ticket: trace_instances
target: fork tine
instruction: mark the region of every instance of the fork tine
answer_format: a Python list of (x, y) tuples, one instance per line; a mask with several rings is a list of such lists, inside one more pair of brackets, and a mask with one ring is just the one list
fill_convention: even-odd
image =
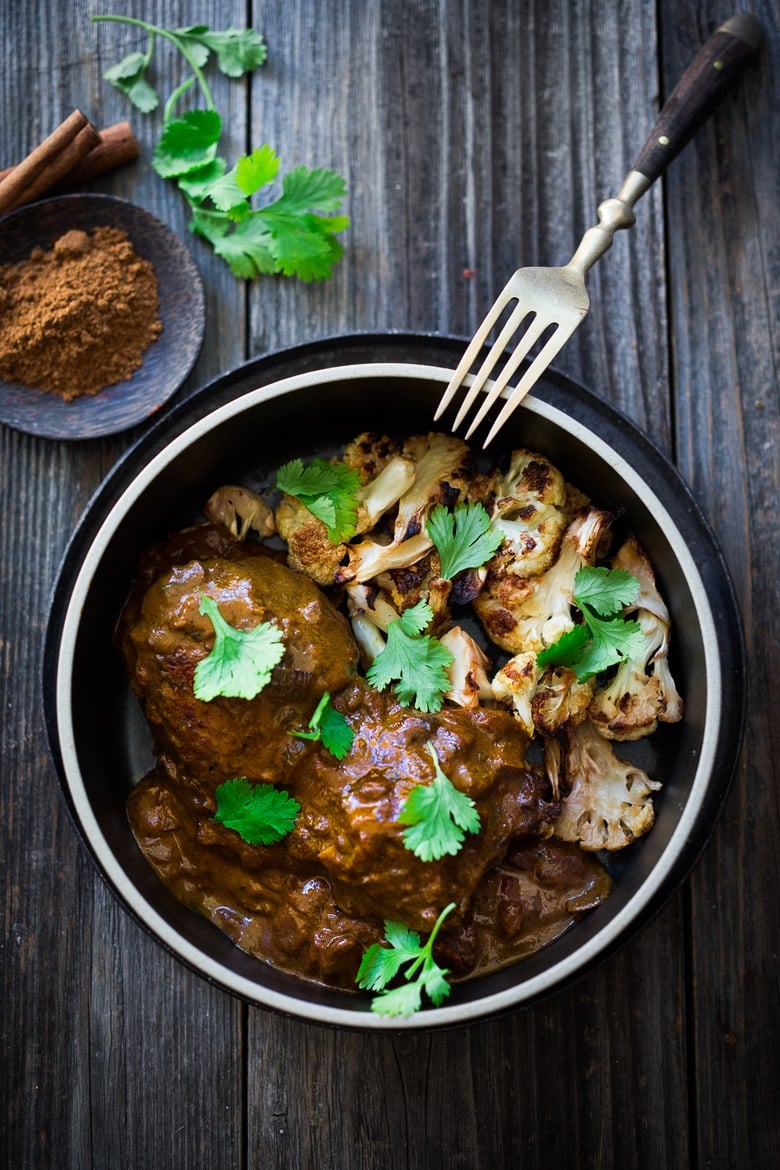
[(483, 346), (488, 336), (509, 300), (517, 298), (508, 294), (508, 284), (494, 302), (475, 333), (451, 378), (434, 414), (434, 422), (440, 417), (450, 403), (460, 387), (470, 368)]
[(557, 324), (544, 319), (538, 313), (535, 319), (531, 322), (512, 353), (508, 356), (503, 369), (488, 393), (484, 397), (483, 401), (477, 413), (466, 432), (465, 438), (468, 439), (479, 425), (488, 411), (498, 399), (508, 382), (532, 347), (545, 330), (552, 324), (556, 324), (556, 331), (559, 327)]
[(464, 419), (483, 386), (487, 381), (498, 359), (504, 354), (511, 339), (521, 323), (531, 310), (519, 301), (483, 361), (473, 381), (452, 425), (451, 429), (454, 433)]
[(488, 446), (510, 416), (539, 379), (556, 355), (561, 350), (580, 323), (579, 320), (569, 324), (568, 328), (559, 325), (526, 370), (517, 386), (513, 390), (491, 428), (483, 444), (483, 450)]

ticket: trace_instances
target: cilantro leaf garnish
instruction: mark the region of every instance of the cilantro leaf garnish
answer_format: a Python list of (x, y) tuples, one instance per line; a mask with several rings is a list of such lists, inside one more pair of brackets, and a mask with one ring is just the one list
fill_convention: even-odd
[(574, 583), (574, 597), (578, 605), (584, 603), (600, 616), (606, 618), (612, 617), (622, 612), (624, 607), (636, 601), (640, 588), (638, 579), (624, 569), (613, 569), (585, 566), (578, 571)]
[(190, 110), (181, 117), (167, 123), (153, 153), (152, 164), (156, 172), (164, 178), (172, 178), (195, 171), (215, 161), (218, 141), (221, 133), (221, 118), (214, 110)]
[(273, 275), (277, 270), (277, 262), (270, 247), (270, 238), (262, 223), (255, 218), (245, 218), (231, 227), (231, 221), (228, 215), (200, 208), (193, 208), (192, 230), (210, 242), (216, 254), (227, 262), (235, 276), (249, 280), (261, 274)]
[[(147, 51), (131, 53), (105, 73), (104, 78), (126, 95), (137, 108), (147, 114), (159, 106), (159, 96), (146, 77), (158, 37), (168, 41), (181, 53), (193, 74), (175, 88), (165, 104), (162, 135), (153, 153), (152, 166), (161, 177), (175, 180), (191, 209), (190, 230), (210, 243), (216, 254), (227, 262), (235, 276), (249, 280), (261, 274), (280, 274), (311, 282), (328, 278), (344, 250), (335, 237), (349, 226), (349, 216), (336, 214), (347, 192), (344, 178), (331, 169), (296, 166), (281, 178), (281, 194), (264, 206), (254, 207), (251, 198), (277, 178), (281, 163), (268, 143), (239, 158), (231, 170), (218, 154), (221, 124), (204, 71), (213, 53), (221, 73), (236, 79), (262, 65), (268, 54), (263, 37), (251, 29), (212, 31), (205, 24), (170, 30), (133, 17), (101, 15), (92, 20), (123, 22), (148, 33)], [(193, 109), (175, 118), (173, 109), (197, 81), (207, 109)]]
[(200, 613), (208, 617), (214, 627), (215, 637), (213, 649), (196, 665), (193, 690), (196, 698), (207, 702), (218, 696), (252, 699), (268, 684), (273, 669), (284, 655), (282, 632), (273, 622), (264, 622), (248, 630), (239, 630), (232, 626), (223, 618), (215, 601), (207, 596), (202, 596), (199, 609)]
[(582, 659), (586, 647), (590, 640), (590, 632), (586, 623), (577, 625), (559, 637), (555, 642), (537, 654), (537, 665), (544, 667), (551, 665), (575, 670)]
[(253, 845), (261, 844), (268, 845), (279, 841), (291, 831), (300, 810), (299, 803), (285, 791), (268, 784), (253, 784), (243, 777), (227, 781), (218, 786), (215, 792), (217, 808), (213, 819), (239, 834), (244, 841)]
[(339, 760), (345, 757), (351, 749), (354, 738), (354, 733), (344, 715), (333, 707), (329, 693), (325, 692), (314, 712), (307, 729), (303, 731), (290, 730), (289, 734), (304, 739), (315, 741), (319, 740), (328, 752)]
[[(403, 924), (389, 920), (385, 921), (385, 939), (389, 946), (376, 943), (367, 949), (360, 964), (356, 980), (361, 989), (380, 992), (372, 999), (371, 1010), (378, 1014), (394, 1016), (409, 1016), (421, 1008), (423, 990), (434, 1005), (438, 1006), (450, 993), (451, 989), (446, 977), (450, 972), (440, 967), (433, 958), (433, 944), (443, 922), (456, 905), (453, 901), (441, 911), (425, 944), (421, 944), (420, 936)], [(405, 982), (394, 988), (386, 986), (398, 975), (405, 963), (410, 964), (403, 974)]]
[(537, 655), (537, 662), (540, 667), (559, 666), (573, 670), (579, 680), (584, 680), (609, 668), (622, 660), (642, 657), (646, 641), (638, 622), (619, 617), (624, 607), (633, 603), (639, 594), (639, 581), (625, 570), (585, 566), (575, 575), (573, 598), (582, 615), (582, 624), (575, 627)]
[(263, 37), (252, 30), (239, 30), (231, 28), (222, 32), (210, 31), (205, 24), (177, 30), (175, 35), (189, 46), (192, 57), (200, 67), (205, 65), (212, 50), (216, 55), (219, 69), (228, 77), (239, 78), (265, 62), (267, 58), (267, 48)]
[(151, 112), (159, 105), (159, 96), (146, 78), (146, 70), (149, 62), (147, 56), (139, 52), (133, 52), (105, 72), (103, 77), (127, 96), (134, 106), (144, 113)]
[[(350, 224), (347, 217), (317, 215), (313, 209), (336, 208), (346, 193), (345, 181), (334, 171), (297, 167), (282, 178), (282, 194), (276, 201), (253, 211), (248, 198), (274, 179), (279, 167), (278, 158), (268, 145), (239, 159), (235, 168), (200, 191), (198, 211), (203, 212), (203, 200), (210, 199), (217, 210), (196, 216), (193, 221), (194, 230), (210, 239), (218, 254), (227, 260), (236, 275), (248, 276), (277, 271), (306, 280), (317, 280), (329, 276), (333, 265), (342, 253), (341, 245), (332, 237)], [(225, 227), (224, 216), (239, 224), (233, 231)], [(308, 201), (300, 199), (305, 193), (311, 197)]]
[(388, 624), (386, 645), (376, 656), (366, 675), (368, 682), (381, 691), (392, 682), (396, 681), (395, 692), (402, 705), (414, 707), (427, 713), (440, 710), (443, 696), (452, 686), (446, 669), (453, 661), (453, 656), (437, 638), (422, 633), (433, 618), (433, 611), (427, 601), (421, 600), (404, 611), (400, 618)]
[(478, 568), (491, 558), (504, 539), (503, 534), (492, 527), (489, 514), (481, 503), (459, 502), (452, 513), (440, 504), (433, 508), (427, 520), (427, 530), (439, 553), (441, 564), (441, 577), (450, 580), (465, 569)]
[(311, 513), (325, 524), (329, 540), (339, 543), (348, 539), (355, 534), (358, 510), (357, 493), (360, 486), (360, 479), (357, 472), (344, 463), (330, 463), (320, 458), (315, 458), (305, 467), (301, 459), (295, 458), (278, 469), (276, 484), (277, 489), (300, 500)]
[(428, 743), (427, 747), (434, 764), (434, 779), (432, 784), (416, 784), (407, 798), (398, 819), (407, 826), (403, 834), (404, 846), (424, 862), (437, 860), (446, 855), (456, 855), (461, 849), (466, 832), (477, 833), (480, 827), (480, 818), (473, 800), (457, 789), (443, 771), (433, 744)]

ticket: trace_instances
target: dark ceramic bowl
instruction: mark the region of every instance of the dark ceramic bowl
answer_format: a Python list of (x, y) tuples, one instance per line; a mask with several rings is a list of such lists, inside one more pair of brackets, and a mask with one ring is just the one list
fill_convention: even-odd
[(608, 900), (552, 945), (508, 969), (456, 986), (445, 1004), (404, 1020), (371, 1014), (367, 995), (331, 992), (277, 971), (237, 950), (218, 929), (174, 900), (150, 870), (133, 841), (125, 812), (126, 797), (151, 762), (150, 736), (112, 648), (112, 634), (139, 553), (150, 543), (197, 518), (202, 504), (219, 483), (265, 474), (295, 455), (329, 454), (363, 429), (406, 435), (431, 429), (432, 412), (463, 344), (443, 339), (382, 336), (334, 339), (255, 361), (220, 379), (160, 420), (114, 469), (92, 502), (68, 549), (54, 595), (45, 650), (44, 701), (51, 746), (70, 811), (103, 876), (127, 908), (170, 951), (206, 978), (248, 1001), (311, 1021), (369, 1029), (402, 1030), (458, 1024), (512, 1009), (564, 985), (623, 944), (685, 878), (707, 840), (727, 793), (740, 742), (743, 704), (742, 644), (737, 610), (721, 556), (683, 480), (628, 420), (570, 381), (551, 372), (508, 425), (503, 447), (524, 445), (545, 453), (602, 506), (625, 509), (631, 526), (649, 553), (673, 618), (673, 673), (686, 702), (685, 720), (635, 744), (618, 746), (665, 785), (655, 800), (657, 818), (652, 833), (610, 860), (615, 889)]
[(186, 379), (199, 355), (205, 329), (205, 302), (201, 276), (184, 242), (167, 226), (140, 207), (112, 196), (93, 194), (74, 194), (30, 204), (0, 219), (0, 257), (5, 264), (26, 260), (36, 245), (48, 251), (59, 238), (72, 228), (91, 233), (98, 226), (124, 230), (138, 255), (151, 262), (157, 275), (162, 333), (144, 354), (142, 365), (130, 377), (91, 396), (82, 396), (69, 403), (55, 394), (0, 380), (0, 421), (13, 428), (45, 438), (64, 439), (93, 438), (121, 431), (144, 421), (170, 399)]

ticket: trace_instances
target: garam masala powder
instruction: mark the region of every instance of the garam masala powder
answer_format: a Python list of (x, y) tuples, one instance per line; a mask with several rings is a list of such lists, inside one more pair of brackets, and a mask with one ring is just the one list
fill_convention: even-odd
[(69, 402), (82, 395), (93, 395), (108, 386), (129, 379), (142, 362), (145, 351), (161, 332), (157, 279), (152, 264), (138, 256), (124, 230), (98, 226), (91, 235), (79, 230), (68, 231), (47, 251), (37, 246), (25, 261), (0, 265), (0, 378), (54, 393)]

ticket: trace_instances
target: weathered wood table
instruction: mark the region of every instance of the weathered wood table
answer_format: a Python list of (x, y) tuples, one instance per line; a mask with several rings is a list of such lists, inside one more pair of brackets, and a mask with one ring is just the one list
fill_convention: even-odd
[[(434, 1035), (367, 1036), (315, 1027), (247, 1007), (188, 972), (130, 920), (101, 880), (70, 824), (49, 758), (40, 709), (39, 671), (48, 600), (62, 551), (93, 490), (143, 428), (101, 440), (60, 443), (0, 428), (0, 622), (3, 894), (2, 1009), (0, 1164), (16, 1170), (57, 1167), (82, 1170), (299, 1167), (340, 1170), (439, 1167), (752, 1168), (776, 1166), (778, 1143), (778, 750), (778, 394), (778, 10), (772, 0), (755, 0), (767, 37), (756, 64), (639, 208), (638, 221), (591, 275), (593, 311), (557, 364), (632, 417), (679, 465), (718, 536), (742, 606), (751, 675), (745, 745), (730, 798), (711, 842), (686, 884), (624, 951), (565, 991), (502, 1019)], [(175, 28), (206, 18), (213, 28), (254, 26), (268, 39), (269, 61), (246, 82), (213, 75), (214, 101), (226, 119), (231, 152), (269, 141), (287, 165), (331, 165), (347, 177), (352, 224), (334, 278), (317, 285), (266, 276), (246, 287), (188, 230), (184, 200), (149, 167), (159, 123), (136, 114), (101, 74), (144, 39), (127, 26), (91, 24), (98, 0), (5, 0), (0, 9), (1, 166), (17, 162), (77, 105), (102, 127), (130, 116), (143, 151), (137, 163), (90, 185), (145, 206), (186, 239), (206, 283), (208, 322), (203, 352), (181, 395), (255, 354), (341, 332), (410, 329), (467, 337), (517, 264), (561, 264), (634, 158), (660, 102), (704, 38), (732, 11), (722, 0), (600, 3), (553, 0), (286, 0), (282, 3), (138, 3), (133, 13)], [(172, 54), (162, 50), (162, 88), (182, 76)]]

